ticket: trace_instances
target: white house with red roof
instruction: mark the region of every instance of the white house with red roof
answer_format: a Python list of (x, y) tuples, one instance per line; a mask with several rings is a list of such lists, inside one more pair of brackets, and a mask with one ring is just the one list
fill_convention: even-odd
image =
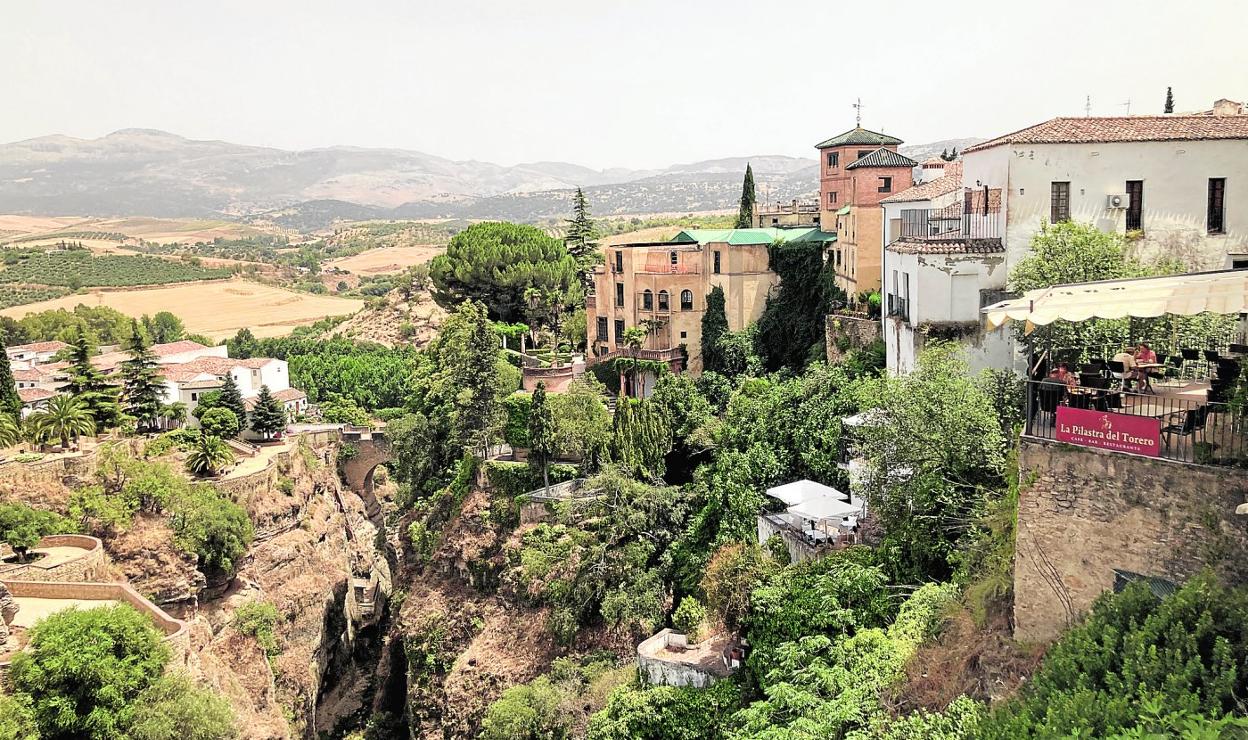
[(1068, 220), (1091, 223), (1103, 231), (1130, 234), (1145, 257), (1160, 254), (1179, 257), (1197, 270), (1248, 266), (1248, 117), (1242, 104), (1221, 99), (1209, 112), (1137, 116), (1056, 118), (968, 147), (964, 153), (964, 185), (969, 188), (1001, 189), (1006, 217), (1004, 244), (1010, 264), (1026, 255), (1033, 235), (1045, 223)]
[(54, 356), (70, 345), (59, 341), (46, 341), (6, 347), (6, 353), (12, 367), (30, 368), (35, 365), (50, 362)]
[(882, 200), (884, 219), (882, 284), (887, 365), (893, 373), (909, 372), (925, 342), (938, 338), (958, 340), (967, 347), (972, 368), (1016, 366), (1009, 332), (983, 332), (979, 309), (1003, 298), (1010, 269), (1029, 253), (1032, 239), (1045, 223), (1069, 220), (1090, 223), (1102, 231), (1126, 234), (1141, 257), (1177, 257), (1194, 269), (1248, 268), (1248, 117), (1242, 104), (1222, 100), (1203, 113), (1110, 117), (1057, 118), (968, 147), (956, 166), (946, 166), (943, 177), (916, 185)]

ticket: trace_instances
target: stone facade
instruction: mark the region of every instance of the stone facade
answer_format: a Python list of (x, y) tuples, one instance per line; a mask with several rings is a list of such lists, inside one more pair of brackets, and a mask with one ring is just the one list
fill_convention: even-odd
[(850, 351), (864, 347), (882, 339), (881, 320), (867, 318), (865, 314), (830, 314), (825, 317), (825, 347), (828, 363), (837, 363)]
[(739, 664), (739, 660), (730, 665), (728, 660), (737, 660), (728, 656), (735, 642), (730, 635), (717, 635), (691, 645), (686, 635), (677, 633), (670, 629), (664, 629), (638, 645), (638, 670), (644, 681), (652, 685), (689, 686), (704, 689), (719, 680), (729, 677)]
[(1021, 486), (1014, 572), (1015, 638), (1027, 642), (1052, 640), (1084, 613), (1097, 597), (1114, 586), (1115, 568), (1180, 583), (1207, 566), (1228, 584), (1248, 583), (1248, 563), (1241, 555), (1248, 550), (1248, 520), (1234, 512), (1248, 498), (1248, 477), (1240, 470), (1191, 465), (1025, 438), (1020, 443), (1019, 461)]

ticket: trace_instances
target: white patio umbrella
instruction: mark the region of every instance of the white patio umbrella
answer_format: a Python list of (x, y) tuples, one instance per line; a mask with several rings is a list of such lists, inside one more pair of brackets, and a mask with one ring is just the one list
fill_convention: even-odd
[(845, 501), (850, 500), (848, 495), (828, 486), (805, 479), (767, 489), (766, 494), (781, 501), (787, 506), (792, 506), (808, 500), (822, 498), (830, 498)]

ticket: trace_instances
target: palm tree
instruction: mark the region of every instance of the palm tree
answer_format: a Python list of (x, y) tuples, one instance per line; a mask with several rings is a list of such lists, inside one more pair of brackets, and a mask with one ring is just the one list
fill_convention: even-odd
[(161, 416), (173, 425), (182, 426), (186, 421), (188, 417), (188, 409), (185, 403), (179, 401), (161, 406)]
[(218, 437), (201, 433), (194, 447), (188, 452), (185, 465), (188, 471), (195, 475), (207, 477), (216, 475), (222, 468), (234, 462), (234, 456), (228, 444)]
[(22, 436), (22, 430), (21, 426), (15, 417), (4, 413), (0, 413), (0, 447), (9, 447), (19, 442)]
[(62, 448), (67, 450), (72, 440), (76, 441), (80, 436), (95, 434), (96, 425), (90, 409), (84, 401), (77, 396), (59, 395), (49, 399), (46, 408), (30, 415), (28, 422), (36, 439), (42, 443), (54, 439), (59, 439)]

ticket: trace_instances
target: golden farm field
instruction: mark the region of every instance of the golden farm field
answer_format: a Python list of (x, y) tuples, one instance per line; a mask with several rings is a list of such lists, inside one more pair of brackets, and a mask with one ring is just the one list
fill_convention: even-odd
[(150, 315), (162, 310), (171, 311), (182, 319), (188, 332), (203, 334), (215, 339), (231, 336), (242, 328), (250, 328), (257, 337), (283, 336), (297, 326), (309, 324), (328, 316), (353, 314), (363, 307), (363, 301), (302, 293), (240, 279), (232, 280), (183, 284), (131, 290), (96, 290), (32, 304), (3, 309), (0, 314), (18, 319), (29, 313), (54, 309), (72, 309), (75, 305), (108, 306), (131, 316)]
[(410, 266), (429, 261), (445, 251), (445, 246), (435, 245), (420, 245), (418, 246), (384, 247), (370, 250), (354, 255), (330, 261), (326, 266), (333, 267), (357, 274), (380, 274), (400, 272)]

